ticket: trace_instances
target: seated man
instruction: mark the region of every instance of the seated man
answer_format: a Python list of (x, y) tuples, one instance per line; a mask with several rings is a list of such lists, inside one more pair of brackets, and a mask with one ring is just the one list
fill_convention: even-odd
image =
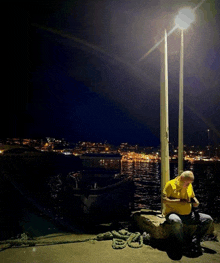
[(172, 230), (170, 242), (168, 249), (169, 254), (175, 254), (179, 260), (182, 256), (182, 251), (183, 245), (186, 245), (187, 240), (184, 240), (183, 231), (183, 224), (196, 224), (197, 228), (191, 241), (194, 246), (194, 250), (197, 255), (202, 255), (202, 250), (200, 244), (201, 239), (206, 233), (213, 221), (213, 219), (208, 215), (201, 213), (196, 213), (192, 210), (192, 206), (197, 207), (199, 206), (199, 202), (195, 196), (193, 189), (192, 184), (194, 180), (194, 174), (190, 171), (185, 171), (179, 176), (174, 179), (167, 182), (163, 190), (162, 198), (163, 202), (163, 213), (166, 217), (168, 223), (172, 224)]

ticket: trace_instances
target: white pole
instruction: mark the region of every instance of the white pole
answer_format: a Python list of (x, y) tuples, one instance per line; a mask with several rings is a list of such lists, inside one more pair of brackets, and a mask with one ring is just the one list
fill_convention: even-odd
[[(162, 196), (162, 192), (166, 182), (170, 180), (169, 156), (169, 138), (168, 105), (168, 66), (167, 45), (167, 33), (165, 29), (164, 48), (162, 48), (161, 57), (161, 78), (160, 82), (161, 87), (160, 94), (160, 128), (161, 150), (161, 198)], [(161, 210), (162, 208), (162, 199), (161, 201)]]
[(183, 144), (183, 70), (184, 64), (183, 66), (184, 60), (183, 62), (184, 58), (183, 50), (184, 46), (183, 41), (183, 29), (181, 29), (181, 41), (180, 60), (180, 66), (179, 85), (179, 122), (178, 141), (178, 175), (180, 175), (183, 171), (183, 153), (184, 149)]

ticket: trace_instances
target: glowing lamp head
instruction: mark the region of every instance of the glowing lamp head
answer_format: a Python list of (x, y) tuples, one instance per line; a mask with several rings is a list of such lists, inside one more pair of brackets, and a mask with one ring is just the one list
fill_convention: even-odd
[(187, 29), (192, 22), (194, 21), (195, 17), (193, 10), (187, 8), (183, 8), (185, 9), (180, 10), (178, 15), (175, 20), (176, 25), (181, 29)]

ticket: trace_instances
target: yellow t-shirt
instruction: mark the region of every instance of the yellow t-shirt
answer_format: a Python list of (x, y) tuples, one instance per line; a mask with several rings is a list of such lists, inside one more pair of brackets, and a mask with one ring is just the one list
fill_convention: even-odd
[[(180, 182), (177, 176), (176, 178), (167, 182), (163, 190), (163, 196), (165, 196), (169, 198), (180, 199), (186, 199), (190, 201), (191, 198), (195, 197), (195, 196), (192, 185), (191, 183), (187, 188), (183, 188), (180, 186)], [(176, 213), (182, 215), (186, 215), (190, 214), (192, 207), (191, 203), (181, 203), (172, 202), (174, 203), (169, 203), (163, 204), (163, 214), (166, 215), (170, 213)]]

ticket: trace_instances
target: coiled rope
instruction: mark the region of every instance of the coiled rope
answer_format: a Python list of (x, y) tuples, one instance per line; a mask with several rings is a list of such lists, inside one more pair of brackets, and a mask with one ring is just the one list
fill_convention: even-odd
[(121, 229), (123, 230), (119, 230), (118, 232), (114, 230), (110, 232), (107, 232), (103, 234), (99, 234), (97, 237), (97, 240), (101, 240), (112, 239), (112, 247), (115, 249), (122, 249), (126, 247), (127, 245), (132, 248), (141, 248), (143, 245), (143, 237), (139, 232), (133, 233), (126, 231), (128, 230)]

